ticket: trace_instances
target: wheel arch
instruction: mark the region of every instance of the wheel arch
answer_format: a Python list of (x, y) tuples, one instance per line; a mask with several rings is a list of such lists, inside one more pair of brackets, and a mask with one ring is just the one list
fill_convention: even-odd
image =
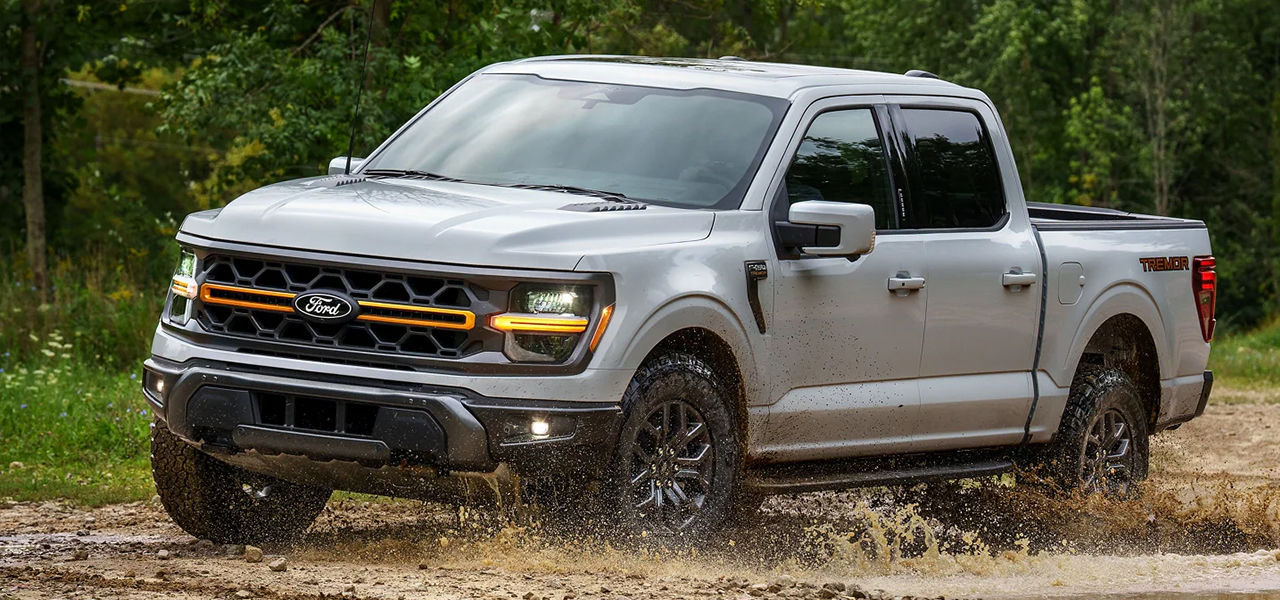
[(747, 409), (751, 398), (757, 397), (761, 382), (754, 362), (748, 358), (755, 356), (756, 348), (742, 323), (731, 309), (717, 298), (703, 295), (692, 295), (676, 299), (660, 307), (647, 317), (626, 348), (622, 363), (625, 368), (632, 370), (638, 369), (648, 361), (667, 352), (680, 352), (692, 355), (708, 364), (721, 378), (721, 382), (731, 394), (734, 402), (733, 410), (740, 426), (740, 431), (746, 440), (748, 417)]
[(1119, 370), (1135, 384), (1150, 425), (1159, 416), (1161, 397), (1161, 381), (1173, 367), (1167, 364), (1168, 342), (1162, 316), (1157, 303), (1146, 289), (1132, 283), (1120, 282), (1098, 296), (1086, 313), (1071, 346), (1067, 383), (1074, 385), (1075, 378), (1085, 366), (1093, 365)]
[(1094, 365), (1117, 370), (1125, 374), (1136, 387), (1149, 425), (1154, 425), (1160, 409), (1161, 392), (1159, 367), (1156, 360), (1158, 353), (1155, 343), (1147, 326), (1137, 317), (1129, 313), (1121, 313), (1111, 317), (1102, 324), (1086, 344), (1077, 366), (1077, 373), (1086, 365)]
[(1134, 340), (1144, 338), (1120, 335), (1121, 331), (1134, 334), (1145, 333), (1152, 347), (1150, 355), (1144, 357), (1154, 369), (1157, 386), (1160, 380), (1171, 376), (1173, 369), (1170, 359), (1170, 342), (1162, 314), (1156, 301), (1146, 289), (1132, 283), (1122, 282), (1109, 288), (1097, 296), (1085, 313), (1064, 356), (1055, 365), (1047, 364), (1049, 374), (1059, 386), (1068, 385), (1077, 373), (1086, 351), (1095, 352), (1102, 339)]

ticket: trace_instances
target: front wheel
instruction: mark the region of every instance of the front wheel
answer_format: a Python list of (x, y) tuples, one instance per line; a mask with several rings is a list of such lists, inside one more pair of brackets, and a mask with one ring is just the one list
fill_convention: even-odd
[(152, 427), (151, 446), (151, 461), (157, 492), (165, 509), (177, 525), (195, 537), (221, 543), (255, 544), (288, 542), (300, 536), (321, 512), (331, 494), (330, 490), (308, 487), (249, 472), (217, 460), (181, 440), (161, 422), (155, 422)]
[(742, 453), (737, 424), (732, 408), (733, 397), (708, 365), (690, 354), (672, 353), (645, 364), (636, 375), (622, 399), (626, 415), (606, 481), (606, 499), (623, 528), (633, 533), (652, 535), (663, 539), (696, 536), (717, 530), (731, 514), (739, 494)]

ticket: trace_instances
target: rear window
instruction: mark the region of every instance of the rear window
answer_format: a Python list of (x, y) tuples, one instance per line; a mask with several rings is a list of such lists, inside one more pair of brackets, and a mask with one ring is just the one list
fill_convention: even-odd
[(998, 223), (1005, 213), (1006, 206), (996, 160), (990, 140), (978, 116), (971, 112), (956, 110), (903, 108), (901, 113), (911, 145), (911, 216), (913, 227), (925, 229), (960, 228), (988, 228)]

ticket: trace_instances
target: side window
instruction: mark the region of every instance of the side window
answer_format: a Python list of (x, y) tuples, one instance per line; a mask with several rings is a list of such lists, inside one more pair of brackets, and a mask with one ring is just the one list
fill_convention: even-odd
[(994, 226), (1005, 213), (1006, 206), (997, 165), (990, 140), (978, 116), (971, 112), (956, 110), (903, 108), (901, 112), (912, 148), (911, 170), (912, 214), (913, 227), (926, 229), (945, 228), (982, 228)]
[(898, 226), (892, 199), (886, 154), (872, 109), (860, 108), (825, 112), (817, 116), (809, 127), (787, 172), (785, 183), (789, 205), (800, 201), (817, 200), (868, 204), (874, 207), (878, 229), (892, 229)]

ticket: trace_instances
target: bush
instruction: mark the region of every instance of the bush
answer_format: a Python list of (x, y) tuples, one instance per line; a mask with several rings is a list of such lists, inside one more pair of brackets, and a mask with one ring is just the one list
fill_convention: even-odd
[[(61, 261), (52, 267), (53, 298), (51, 303), (42, 304), (38, 293), (20, 268), (20, 256), (0, 264), (0, 312), (0, 346), (8, 355), (6, 362), (33, 365), (66, 354), (66, 359), (114, 370), (136, 370), (138, 363), (146, 356), (167, 289), (165, 281), (153, 281), (144, 267), (123, 263), (107, 265), (87, 260), (77, 264)], [(64, 350), (52, 350), (44, 343), (56, 332), (70, 345)], [(178, 252), (174, 246), (174, 261)]]

